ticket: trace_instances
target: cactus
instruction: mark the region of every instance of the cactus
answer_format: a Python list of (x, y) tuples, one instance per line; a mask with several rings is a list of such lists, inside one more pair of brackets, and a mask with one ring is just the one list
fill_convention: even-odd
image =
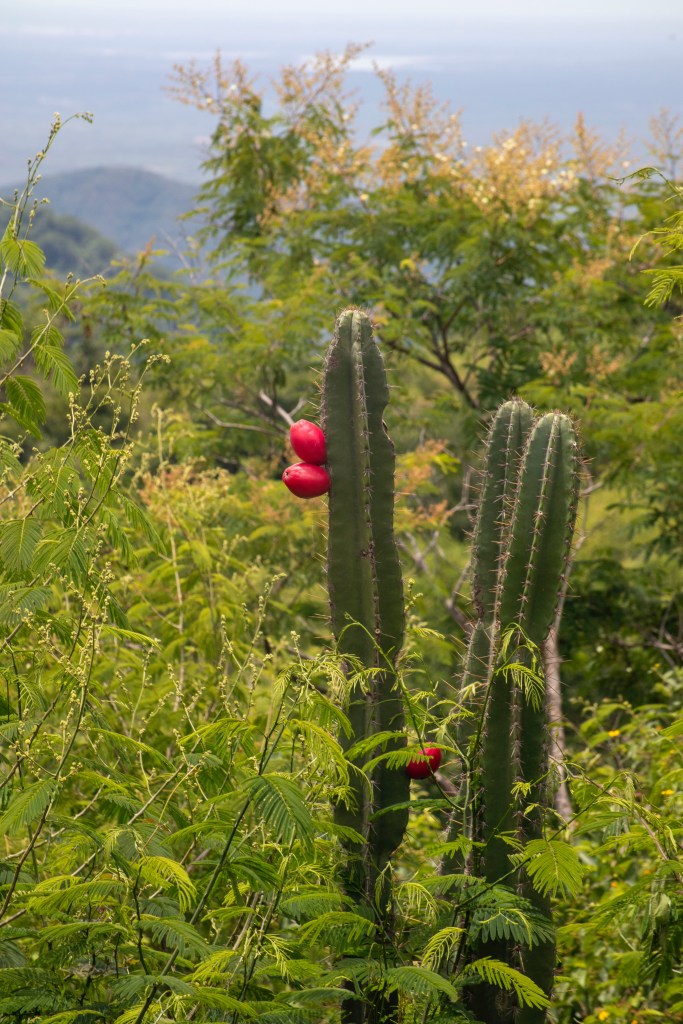
[[(508, 544), (523, 451), (533, 423), (533, 412), (525, 402), (511, 401), (501, 406), (494, 419), (488, 436), (486, 466), (472, 548), (473, 594), (478, 616), (468, 648), (468, 669), (475, 654), (486, 697), (484, 763), (488, 770), (483, 773), (489, 783), (484, 794), (481, 812), (484, 818), (487, 847), (485, 863), (487, 881), (495, 881), (509, 871), (508, 846), (495, 833), (512, 831), (510, 792), (514, 780), (513, 757), (513, 732), (509, 718), (509, 695), (504, 682), (492, 686), (500, 637), (500, 627), (515, 620), (500, 618), (502, 580), (507, 580), (507, 590), (514, 590), (514, 577), (507, 578)], [(488, 646), (486, 657), (481, 654), (482, 641), (476, 633), (483, 628)], [(487, 758), (496, 764), (487, 764)]]
[[(542, 644), (553, 621), (567, 563), (575, 516), (578, 476), (577, 444), (571, 420), (557, 412), (535, 419), (529, 405), (514, 399), (499, 408), (488, 436), (485, 474), (473, 543), (473, 596), (477, 615), (466, 656), (463, 681), (475, 694), (472, 706), (480, 711), (480, 724), (461, 739), (466, 755), (468, 782), (480, 786), (467, 827), (478, 842), (476, 870), (490, 883), (515, 884), (536, 909), (548, 916), (548, 904), (514, 869), (505, 833), (525, 842), (541, 835), (547, 768), (545, 708), (525, 697), (500, 668), (501, 646), (507, 636), (521, 661)], [(332, 628), (351, 683), (348, 714), (351, 726), (345, 749), (382, 732), (387, 752), (406, 747), (404, 710), (395, 670), (405, 628), (401, 571), (393, 532), (394, 450), (382, 419), (389, 397), (384, 366), (367, 316), (357, 308), (341, 313), (323, 368), (322, 417), (330, 479), (327, 571)], [(363, 836), (364, 846), (347, 845), (343, 882), (346, 893), (376, 921), (376, 943), (386, 951), (392, 940), (391, 857), (403, 839), (408, 820), (409, 780), (404, 768), (389, 768), (386, 761), (364, 771), (372, 744), (364, 743), (352, 779), (350, 804), (335, 806), (335, 820)], [(518, 964), (547, 994), (551, 990), (555, 956), (551, 941), (514, 951), (505, 941), (477, 941), (474, 953)], [(542, 1024), (544, 1010), (514, 1006), (508, 994), (485, 983), (471, 988), (468, 1002), (477, 1019), (488, 1024)], [(399, 1016), (396, 998), (379, 990), (343, 1001), (343, 1024), (394, 1024)], [(521, 803), (513, 788), (521, 781), (531, 787)], [(460, 825), (454, 814), (450, 838)]]
[[(566, 569), (575, 518), (578, 486), (578, 459), (576, 438), (571, 420), (559, 413), (546, 414), (532, 426), (532, 411), (522, 402), (509, 402), (500, 408), (489, 433), (485, 477), (473, 545), (474, 598), (479, 618), (473, 630), (465, 665), (466, 680), (479, 682), (484, 701), (480, 751), (469, 751), (479, 761), (480, 791), (475, 836), (483, 845), (479, 866), (487, 882), (510, 881), (512, 866), (506, 834), (526, 842), (541, 835), (547, 771), (547, 719), (543, 702), (526, 699), (518, 687), (512, 689), (505, 673), (496, 670), (503, 631), (510, 626), (518, 627), (518, 659), (527, 657), (526, 640), (539, 649), (552, 625)], [(476, 1016), (486, 1024), (503, 1024), (514, 1019), (519, 1024), (542, 1024), (546, 1011), (525, 1007), (516, 1009), (497, 989), (483, 984), (471, 990), (471, 1006)], [(520, 951), (522, 968), (548, 995), (551, 991), (555, 956), (553, 943), (543, 942)], [(512, 962), (512, 951), (502, 939), (479, 944), (476, 953)], [(549, 916), (549, 903), (524, 880), (518, 880), (518, 888), (536, 909)], [(521, 781), (532, 787), (521, 799), (514, 796), (513, 786)], [(522, 807), (532, 805), (536, 808), (524, 815)]]
[[(395, 734), (384, 749), (393, 750), (406, 745), (403, 703), (394, 670), (405, 632), (402, 578), (393, 529), (395, 453), (382, 418), (390, 396), (382, 358), (375, 342), (369, 317), (358, 309), (348, 309), (339, 317), (323, 370), (321, 417), (327, 445), (327, 462), (330, 478), (327, 572), (332, 628), (341, 654), (345, 659), (352, 679), (356, 667), (372, 671), (360, 682), (353, 684), (348, 713), (352, 730), (346, 746), (379, 732)], [(380, 943), (391, 938), (391, 887), (389, 859), (403, 838), (408, 818), (409, 781), (404, 768), (390, 768), (382, 762), (367, 780), (360, 771), (352, 784), (353, 805), (335, 807), (336, 822), (353, 828), (367, 840), (360, 854), (352, 845), (348, 848), (344, 884), (347, 894), (362, 905), (374, 909)], [(343, 1020), (351, 1023), (389, 1018), (394, 1000), (379, 993), (374, 998), (375, 1005), (365, 1005), (359, 1000), (345, 1000)]]
[[(489, 684), (494, 672), (500, 632), (496, 615), (496, 607), (501, 567), (504, 559), (522, 452), (534, 419), (532, 408), (522, 401), (512, 400), (500, 406), (491, 425), (486, 444), (487, 455), (472, 545), (472, 585), (473, 601), (478, 617), (472, 627), (463, 665), (461, 687), (468, 695), (463, 705), (468, 714), (459, 726), (459, 746), (465, 758), (467, 777), (471, 778), (479, 752), (484, 697), (488, 698), (486, 710), (490, 710), (499, 694), (490, 692)], [(498, 738), (501, 802), (506, 802), (510, 784), (511, 733), (503, 727)], [(478, 830), (471, 818), (472, 806), (468, 803), (464, 809), (464, 819), (454, 812), (446, 836), (447, 841), (455, 840), (460, 831), (472, 836)], [(464, 868), (460, 853), (444, 856), (440, 870), (443, 875)]]

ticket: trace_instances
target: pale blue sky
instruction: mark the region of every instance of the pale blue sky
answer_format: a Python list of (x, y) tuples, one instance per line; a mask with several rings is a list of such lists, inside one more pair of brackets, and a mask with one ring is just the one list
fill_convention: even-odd
[(185, 19), (208, 15), (215, 17), (253, 20), (261, 17), (293, 21), (308, 17), (317, 21), (375, 21), (383, 18), (405, 21), (417, 20), (442, 19), (450, 21), (461, 19), (479, 21), (489, 18), (571, 21), (600, 21), (614, 19), (615, 24), (629, 20), (651, 22), (655, 19), (673, 17), (680, 21), (683, 16), (680, 0), (579, 0), (480, 0), (474, 5), (468, 0), (421, 0), (417, 7), (413, 0), (344, 0), (343, 6), (325, 5), (317, 0), (191, 0), (117, 0), (34, 0), (30, 5), (20, 3), (2, 13), (4, 23), (35, 23), (44, 18), (63, 23), (75, 16), (90, 24), (126, 14), (134, 19), (148, 14)]
[(174, 62), (208, 62), (218, 48), (227, 58), (239, 56), (267, 82), (283, 63), (297, 62), (319, 49), (341, 51), (348, 42), (374, 43), (352, 71), (351, 82), (369, 109), (365, 127), (376, 122), (380, 91), (371, 74), (373, 60), (417, 81), (431, 80), (436, 96), (462, 111), (466, 135), (471, 143), (485, 143), (493, 131), (513, 129), (521, 118), (548, 119), (568, 128), (580, 110), (603, 135), (614, 137), (622, 127), (632, 138), (643, 138), (649, 120), (663, 105), (683, 114), (683, 0), (343, 0), (342, 4), (311, 0), (18, 0), (5, 2), (0, 27), (0, 184), (21, 177), (26, 158), (42, 146), (54, 110), (64, 116), (83, 109), (95, 113), (94, 125), (72, 125), (51, 156), (48, 171), (111, 164), (141, 166), (185, 181), (197, 181), (212, 118), (174, 103), (164, 91)]

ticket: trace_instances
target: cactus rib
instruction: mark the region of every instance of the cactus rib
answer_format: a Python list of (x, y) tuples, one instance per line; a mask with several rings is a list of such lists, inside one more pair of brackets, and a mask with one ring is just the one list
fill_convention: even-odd
[[(394, 734), (386, 749), (392, 751), (406, 745), (404, 710), (395, 668), (405, 629), (402, 576), (393, 528), (395, 452), (382, 418), (390, 396), (383, 363), (368, 316), (357, 308), (342, 312), (325, 360), (322, 389), (322, 425), (327, 445), (327, 462), (330, 476), (327, 574), (333, 632), (351, 678), (360, 669), (351, 689), (349, 711), (352, 735), (343, 742), (346, 748), (377, 731)], [(389, 859), (403, 838), (408, 818), (409, 780), (404, 770), (381, 763), (366, 780), (360, 771), (354, 775), (352, 808), (335, 807), (336, 821), (351, 826), (367, 841), (361, 856), (348, 849), (344, 883), (347, 893), (375, 912), (380, 942), (390, 939), (392, 923), (391, 900), (391, 872)], [(349, 999), (344, 1002), (343, 1019), (347, 1023), (394, 1018), (393, 1007), (396, 997), (376, 992), (365, 1007), (361, 1000)]]
[[(510, 402), (500, 407), (487, 438), (486, 472), (473, 543), (474, 600), (479, 617), (471, 636), (465, 662), (465, 683), (479, 682), (484, 691), (479, 762), (480, 787), (478, 808), (474, 815), (474, 837), (482, 844), (479, 868), (489, 883), (511, 881), (510, 840), (526, 842), (542, 834), (547, 768), (547, 718), (542, 702), (535, 705), (498, 665), (502, 641), (510, 626), (518, 632), (512, 636), (516, 662), (530, 664), (530, 647), (539, 649), (552, 625), (564, 580), (575, 520), (579, 473), (578, 449), (573, 423), (561, 413), (550, 413), (533, 422), (531, 411), (524, 403)], [(511, 1000), (483, 984), (470, 992), (470, 1004), (477, 1017), (488, 1024), (542, 1024), (546, 1017), (543, 1009), (516, 1008)], [(551, 991), (555, 956), (554, 943), (546, 941), (519, 950), (523, 968), (547, 994)], [(514, 961), (510, 942), (478, 942), (476, 953)], [(517, 880), (522, 893), (536, 909), (549, 916), (549, 905), (524, 878)], [(522, 804), (513, 787), (521, 781), (527, 787)], [(535, 808), (523, 814), (525, 804)]]

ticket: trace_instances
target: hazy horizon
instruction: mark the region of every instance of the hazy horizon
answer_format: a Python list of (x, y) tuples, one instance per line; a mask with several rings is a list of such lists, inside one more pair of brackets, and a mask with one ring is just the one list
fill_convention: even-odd
[(683, 12), (678, 4), (655, 0), (645, 12), (632, 0), (575, 1), (570, 7), (550, 8), (531, 0), (512, 5), (501, 0), (485, 0), (473, 15), (470, 4), (422, 0), (420, 21), (408, 17), (415, 8), (382, 0), (371, 6), (347, 0), (344, 17), (332, 8), (321, 11), (309, 0), (291, 0), (286, 19), (274, 0), (253, 0), (248, 9), (217, 0), (197, 0), (191, 7), (174, 1), (103, 0), (93, 12), (92, 5), (75, 0), (58, 4), (40, 0), (28, 10), (23, 4), (4, 15), (1, 32), (0, 111), (4, 142), (0, 150), (0, 184), (22, 179), (27, 159), (43, 146), (55, 110), (63, 117), (84, 109), (94, 114), (94, 124), (75, 123), (60, 138), (44, 169), (47, 174), (98, 166), (135, 166), (193, 184), (200, 180), (202, 152), (213, 126), (212, 117), (176, 103), (164, 92), (174, 63), (208, 62), (218, 48), (227, 60), (238, 55), (266, 82), (284, 62), (297, 62), (322, 48), (340, 52), (348, 42), (375, 42), (349, 73), (349, 84), (367, 105), (360, 121), (361, 130), (376, 122), (381, 89), (372, 73), (372, 61), (394, 67), (400, 77), (431, 81), (436, 97), (463, 111), (464, 134), (472, 144), (484, 144), (494, 131), (513, 130), (520, 119), (549, 120), (568, 130), (580, 110), (590, 125), (612, 140), (623, 130), (636, 141), (646, 137), (648, 120), (664, 106), (681, 115)]

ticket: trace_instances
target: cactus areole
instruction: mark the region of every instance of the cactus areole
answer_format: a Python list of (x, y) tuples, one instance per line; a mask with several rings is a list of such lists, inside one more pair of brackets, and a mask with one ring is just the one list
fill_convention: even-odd
[[(402, 644), (405, 624), (402, 577), (394, 533), (394, 448), (382, 418), (390, 397), (382, 356), (375, 341), (369, 316), (356, 308), (342, 312), (325, 360), (322, 385), (322, 426), (327, 444), (327, 463), (331, 480), (328, 539), (328, 586), (332, 626), (341, 655), (347, 656), (354, 676), (353, 662), (370, 672), (366, 685), (356, 684), (351, 693), (348, 715), (354, 735), (349, 745), (378, 732), (392, 732), (396, 737), (385, 750), (406, 746), (404, 709), (394, 667)], [(382, 762), (373, 773), (371, 789), (358, 781), (357, 807), (348, 818), (342, 807), (337, 810), (338, 819), (368, 837), (372, 860), (380, 872), (403, 838), (408, 816), (409, 782), (403, 769), (391, 768)], [(368, 881), (370, 895), (375, 882)], [(400, 803), (401, 810), (389, 810)]]
[[(537, 418), (527, 404), (515, 400), (500, 406), (489, 433), (485, 470), (473, 546), (473, 596), (477, 615), (464, 665), (464, 682), (472, 693), (468, 707), (479, 726), (464, 733), (462, 743), (478, 793), (472, 807), (455, 805), (447, 835), (454, 840), (462, 827), (473, 845), (471, 869), (490, 885), (513, 885), (539, 918), (550, 917), (549, 902), (514, 865), (510, 836), (522, 846), (543, 836), (544, 808), (548, 803), (547, 715), (542, 698), (535, 701), (500, 668), (502, 638), (511, 636), (519, 665), (528, 667), (552, 626), (565, 577), (575, 519), (579, 474), (578, 447), (573, 423), (559, 412)], [(390, 397), (383, 363), (367, 314), (350, 308), (339, 316), (323, 369), (321, 415), (330, 481), (327, 575), (332, 629), (349, 679), (347, 714), (350, 730), (339, 737), (344, 750), (357, 749), (347, 800), (335, 805), (335, 822), (364, 840), (347, 842), (342, 881), (347, 896), (375, 921), (379, 943), (394, 932), (392, 859), (406, 832), (411, 779), (428, 779), (440, 765), (441, 749), (427, 746), (400, 767), (391, 755), (407, 748), (405, 716), (397, 664), (405, 628), (402, 578), (393, 527), (395, 454), (382, 417)], [(475, 931), (466, 955), (516, 965), (549, 997), (552, 988), (556, 956), (551, 934), (529, 943)], [(466, 1009), (482, 1024), (546, 1024), (544, 1006), (519, 1005), (515, 995), (485, 981), (465, 987)], [(341, 1013), (342, 1024), (396, 1024), (402, 1018), (396, 991), (375, 987), (360, 993), (349, 979)], [(376, 758), (372, 735), (381, 734), (381, 755)]]
[(292, 446), (297, 456), (306, 463), (321, 465), (325, 463), (327, 458), (325, 435), (319, 426), (307, 420), (299, 420), (291, 426), (289, 435)]
[[(473, 542), (473, 591), (478, 617), (471, 634), (463, 682), (477, 690), (479, 712), (483, 717), (478, 749), (470, 736), (470, 757), (476, 758), (479, 782), (478, 809), (471, 837), (479, 844), (474, 855), (474, 870), (490, 884), (512, 884), (540, 916), (550, 917), (549, 898), (536, 890), (526, 874), (514, 875), (512, 835), (521, 846), (544, 836), (544, 809), (549, 803), (547, 735), (548, 721), (543, 698), (534, 700), (519, 685), (511, 686), (507, 674), (498, 670), (502, 635), (512, 627), (518, 629), (516, 661), (530, 665), (529, 641), (538, 652), (552, 626), (565, 579), (575, 519), (580, 470), (577, 440), (572, 421), (562, 413), (547, 413), (537, 419), (528, 405), (515, 399), (499, 407), (487, 438), (484, 476)], [(491, 936), (476, 941), (473, 955), (515, 964), (549, 996), (552, 989), (556, 951), (551, 937), (528, 944)], [(546, 1014), (542, 1007), (518, 1006), (511, 995), (502, 994), (497, 987), (486, 983), (471, 987), (467, 997), (468, 1007), (482, 1024), (545, 1024)]]
[[(402, 577), (394, 532), (394, 449), (382, 417), (390, 396), (383, 362), (368, 316), (359, 309), (348, 309), (341, 314), (325, 359), (321, 399), (321, 423), (327, 446), (327, 466), (331, 478), (328, 533), (327, 574), (332, 629), (350, 681), (347, 713), (352, 735), (339, 737), (345, 749), (378, 733), (392, 736), (382, 747), (386, 755), (407, 745), (402, 695), (395, 667), (405, 631)], [(393, 878), (390, 859), (403, 840), (407, 823), (410, 783), (403, 766), (391, 766), (385, 759), (364, 774), (362, 770), (371, 753), (356, 758), (357, 771), (351, 775), (350, 801), (335, 806), (335, 822), (363, 836), (364, 848), (349, 842), (341, 881), (348, 896), (375, 917), (379, 932), (391, 934)], [(341, 1015), (344, 1024), (368, 1024), (372, 1021), (394, 1022), (396, 995), (377, 991), (366, 999), (346, 998)]]

